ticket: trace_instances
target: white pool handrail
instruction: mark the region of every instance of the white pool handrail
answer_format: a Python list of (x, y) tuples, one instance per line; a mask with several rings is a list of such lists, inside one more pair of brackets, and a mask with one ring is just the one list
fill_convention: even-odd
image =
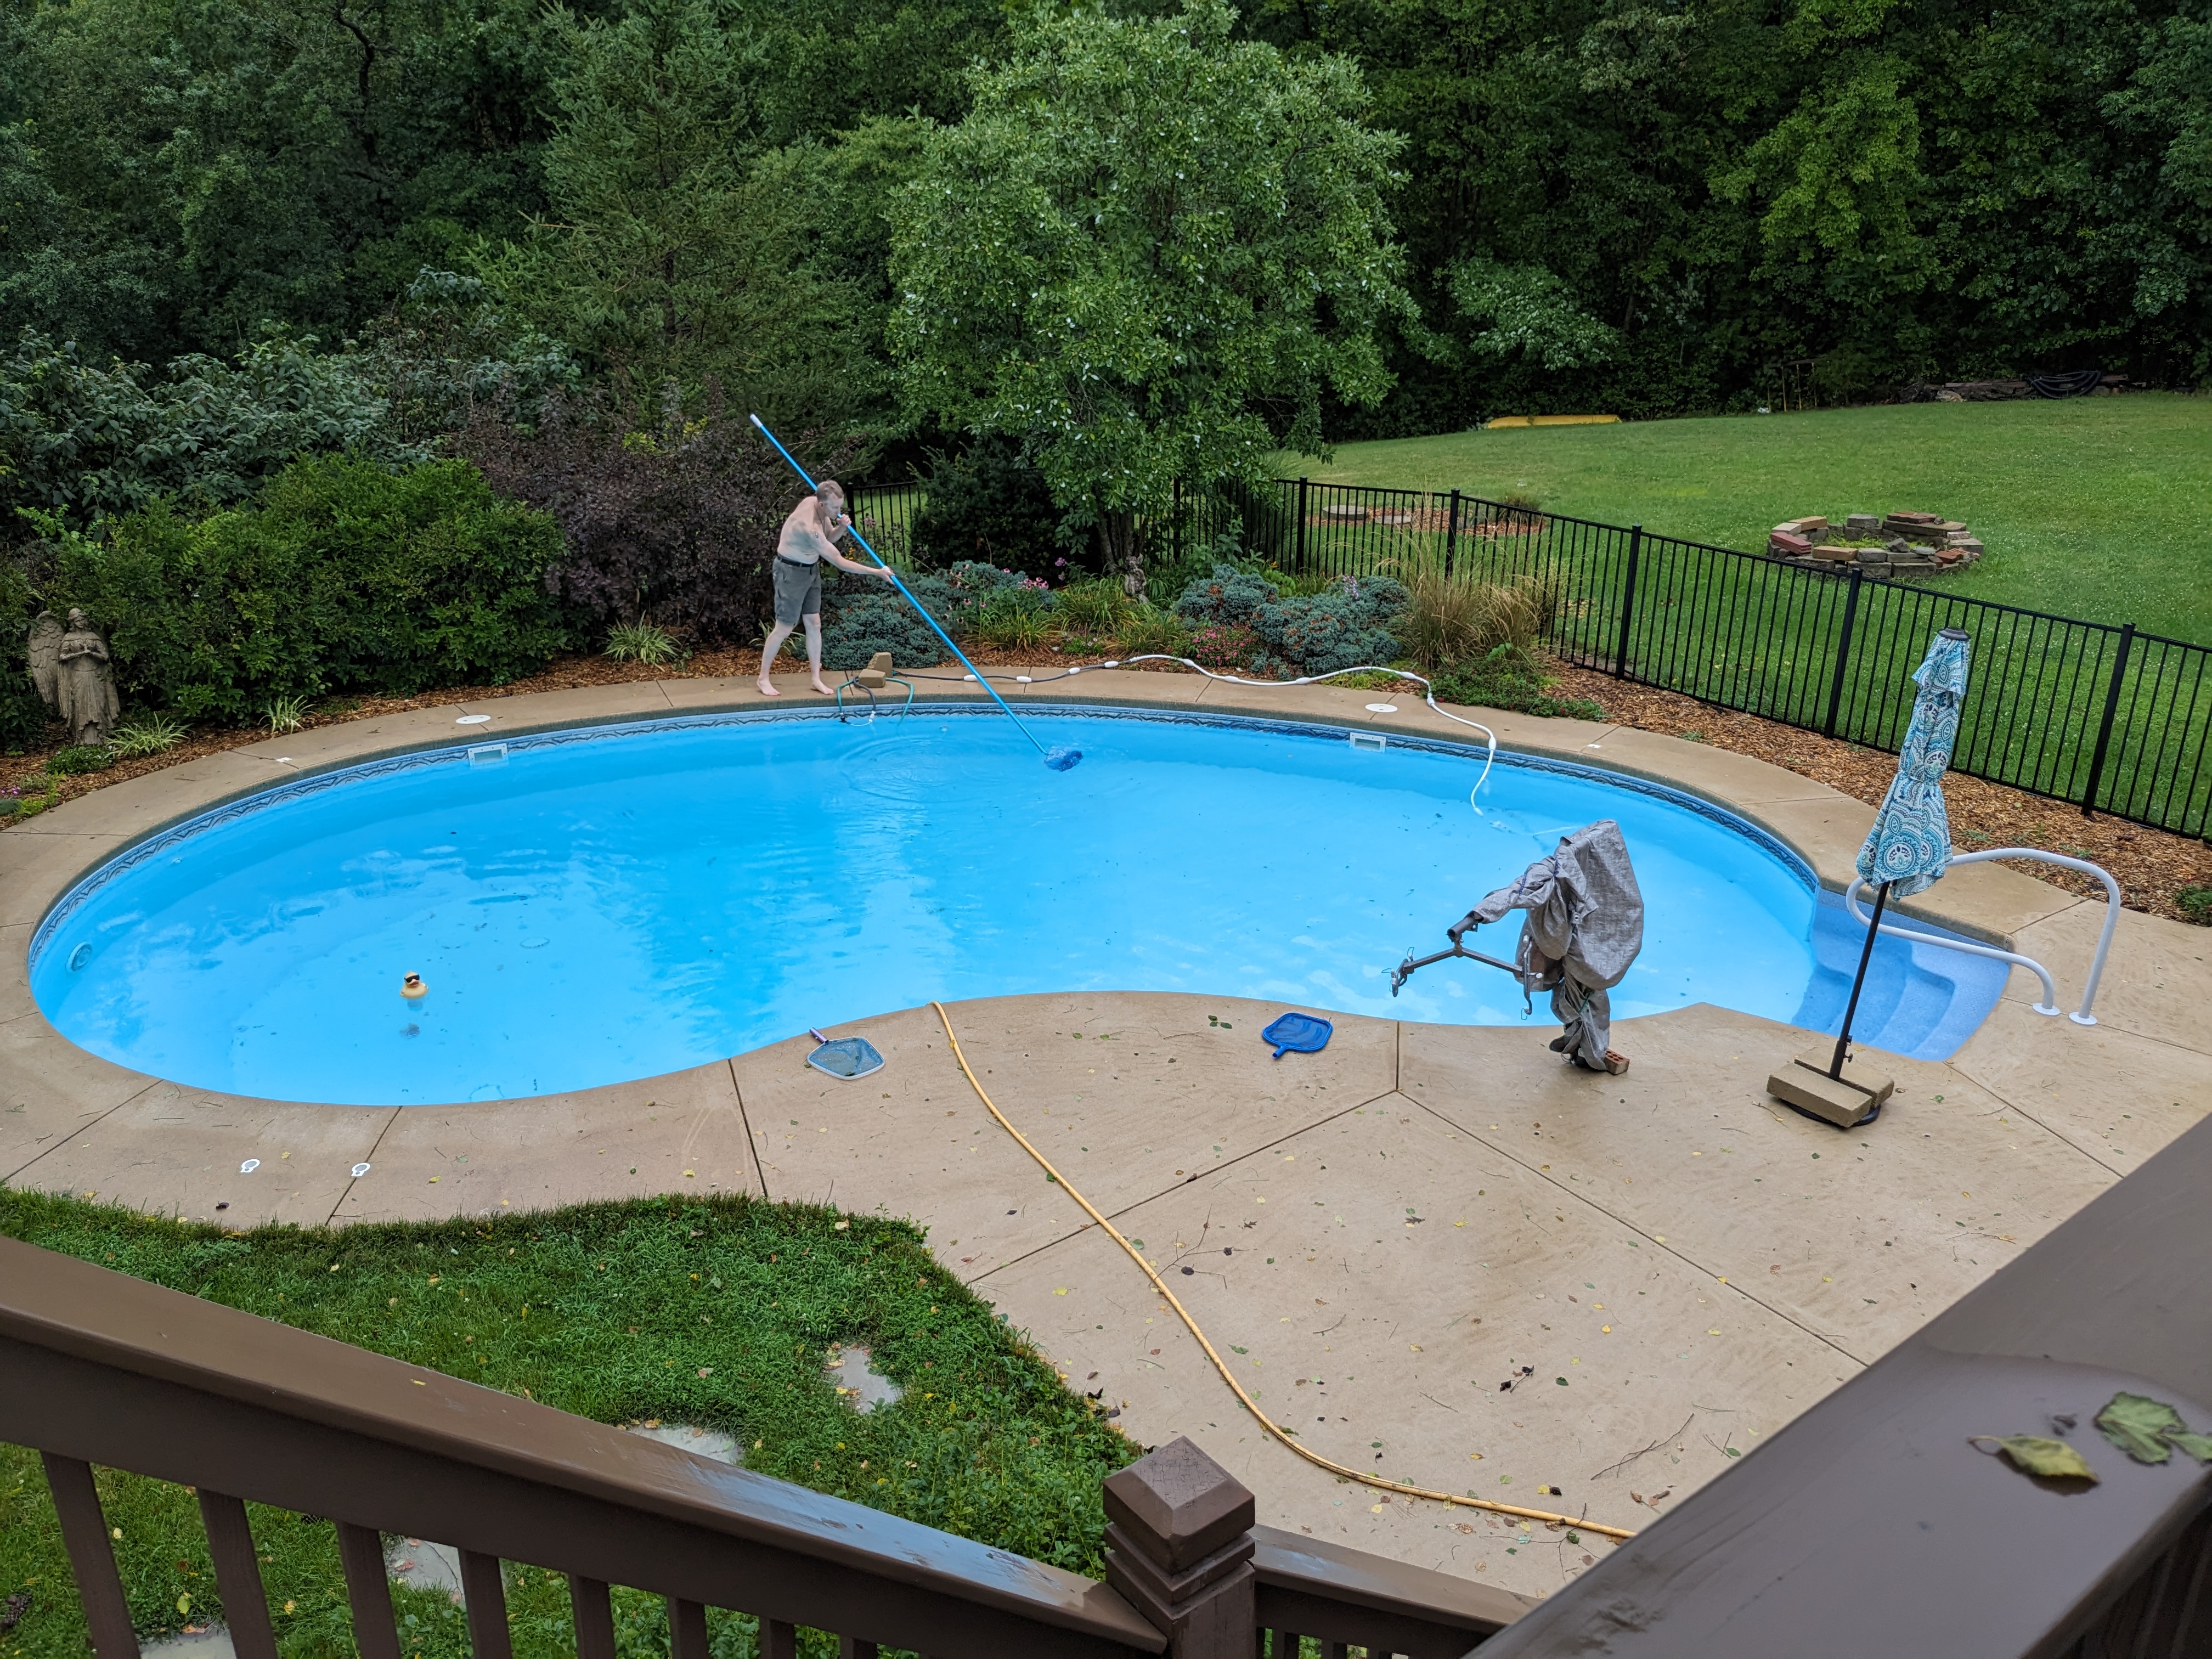
[[(2120, 885), (2110, 872), (2090, 861), (2034, 848), (2012, 848), (1951, 855), (1946, 866), (2021, 858), (2066, 867), (2100, 878), (2107, 891), (2106, 912), (2079, 1009), (2068, 1017), (2075, 1024), (2090, 1027), (2099, 1024), (2091, 1012), (2123, 903)], [(1882, 924), (1881, 933), (2003, 961), (2027, 969), (2039, 977), (2044, 988), (2044, 1001), (2032, 1005), (2039, 1014), (2056, 1017), (2060, 1012), (2054, 981), (2047, 969), (2035, 959), (1996, 948)], [(1856, 906), (1857, 894), (1869, 884), (1856, 875), (1843, 896), (1845, 910), (1862, 925), (1870, 918)]]

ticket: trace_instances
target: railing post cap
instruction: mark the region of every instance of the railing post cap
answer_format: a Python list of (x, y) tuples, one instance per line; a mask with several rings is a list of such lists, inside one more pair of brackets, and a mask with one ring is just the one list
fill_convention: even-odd
[(1161, 1567), (1179, 1573), (1254, 1526), (1256, 1510), (1255, 1495), (1188, 1437), (1179, 1437), (1105, 1480), (1103, 1499), (1108, 1517)]

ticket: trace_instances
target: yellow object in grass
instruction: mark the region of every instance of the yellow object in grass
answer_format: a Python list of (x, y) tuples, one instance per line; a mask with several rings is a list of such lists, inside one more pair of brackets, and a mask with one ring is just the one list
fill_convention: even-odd
[(1612, 414), (1507, 416), (1494, 418), (1485, 423), (1485, 429), (1512, 428), (1548, 426), (1619, 423), (1620, 416)]

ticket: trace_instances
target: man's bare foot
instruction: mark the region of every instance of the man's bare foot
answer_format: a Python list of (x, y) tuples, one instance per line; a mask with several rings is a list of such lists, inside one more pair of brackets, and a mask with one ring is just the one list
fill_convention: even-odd
[(819, 695), (826, 696), (834, 696), (833, 689), (818, 678), (811, 682), (811, 689)]
[(758, 690), (762, 696), (770, 697), (779, 697), (782, 693), (763, 677), (758, 683)]

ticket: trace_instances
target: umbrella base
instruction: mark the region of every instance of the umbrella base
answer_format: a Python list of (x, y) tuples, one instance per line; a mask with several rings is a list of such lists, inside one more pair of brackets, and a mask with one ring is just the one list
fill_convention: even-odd
[(1833, 1053), (1832, 1045), (1805, 1053), (1767, 1079), (1768, 1092), (1796, 1109), (1841, 1128), (1850, 1128), (1870, 1120), (1893, 1091), (1893, 1079), (1847, 1062), (1839, 1079), (1827, 1076)]

